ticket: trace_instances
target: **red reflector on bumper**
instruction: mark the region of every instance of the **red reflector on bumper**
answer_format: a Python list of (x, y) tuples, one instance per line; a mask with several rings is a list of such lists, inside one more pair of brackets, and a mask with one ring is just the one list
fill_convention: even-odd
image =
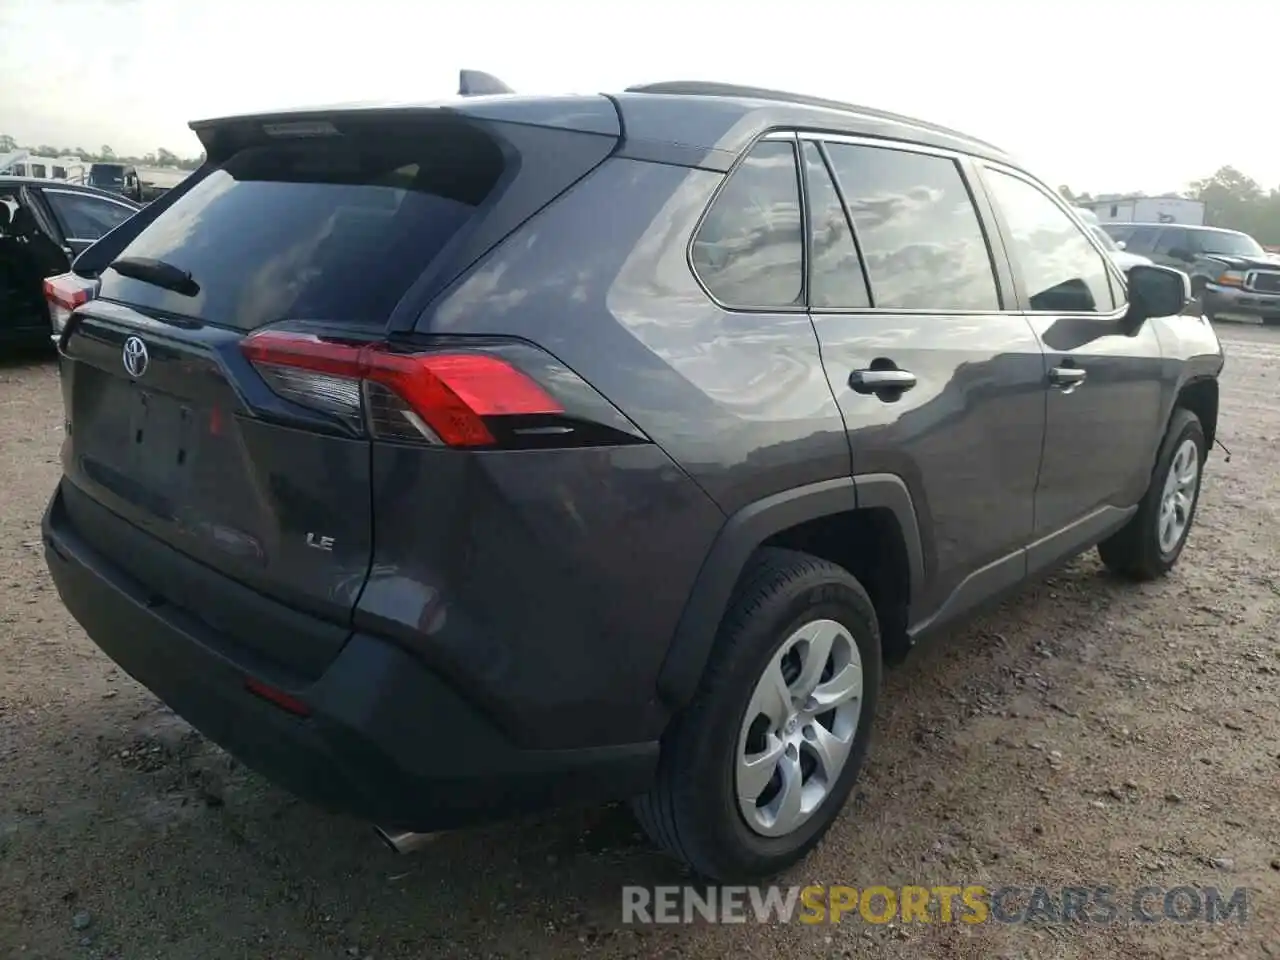
[(309, 706), (298, 699), (287, 693), (253, 678), (245, 678), (245, 687), (248, 691), (284, 710), (297, 716), (304, 717), (309, 716), (311, 712)]

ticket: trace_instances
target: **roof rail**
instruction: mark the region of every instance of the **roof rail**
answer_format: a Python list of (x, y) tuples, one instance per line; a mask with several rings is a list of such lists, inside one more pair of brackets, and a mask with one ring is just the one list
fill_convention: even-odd
[(664, 81), (627, 87), (625, 92), (661, 94), (682, 96), (731, 97), (782, 102), (863, 114), (923, 129), (979, 144), (999, 153), (1005, 152), (995, 145), (966, 133), (915, 118), (845, 102), (764, 88), (718, 82), (696, 81)]
[(459, 78), (459, 96), (474, 96), (515, 93), (512, 89), (496, 77), (483, 71), (462, 69)]

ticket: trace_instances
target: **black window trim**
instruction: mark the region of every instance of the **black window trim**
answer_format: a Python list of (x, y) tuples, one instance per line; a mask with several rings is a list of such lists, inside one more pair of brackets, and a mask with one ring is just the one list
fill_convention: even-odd
[[(83, 198), (95, 199), (111, 205), (118, 206), (129, 213), (128, 219), (138, 212), (137, 208), (108, 197), (76, 190), (46, 187), (41, 187), (42, 191), (45, 195), (54, 194)], [(72, 242), (97, 243), (96, 239), (70, 236), (67, 232), (67, 224), (63, 222), (63, 218), (51, 201), (48, 205), (50, 211), (63, 230), (65, 241)]]
[[(836, 314), (956, 317), (990, 316), (1021, 312), (1009, 307), (1006, 285), (998, 266), (999, 261), (986, 220), (986, 212), (980, 202), (971, 179), (969, 162), (977, 158), (964, 152), (901, 140), (844, 134), (814, 129), (801, 129), (796, 133), (801, 141), (817, 141), (825, 160), (831, 168), (833, 182), (845, 208), (871, 301), (872, 306), (859, 308), (812, 307), (813, 314)], [(986, 247), (998, 304), (994, 310), (960, 310), (940, 308), (903, 308), (876, 306), (874, 286), (871, 281), (863, 253), (863, 246), (846, 201), (844, 189), (825, 149), (827, 143), (870, 147), (939, 157), (953, 161), (970, 201)]]
[[(868, 303), (868, 307), (848, 307), (814, 306), (810, 298), (806, 297), (810, 312), (825, 314), (875, 309), (874, 295), (861, 244), (851, 217), (848, 203), (835, 171), (823, 139), (798, 136), (798, 150), (802, 181), (804, 188), (806, 226), (805, 237), (807, 247), (812, 245), (812, 231), (808, 216), (810, 209), (808, 202), (808, 165), (806, 161), (804, 147), (806, 143), (812, 143), (830, 183), (841, 206), (858, 261)], [(810, 274), (805, 290), (810, 290), (812, 277)], [(811, 258), (808, 262), (808, 270), (811, 275), (813, 262)]]
[[(983, 189), (987, 190), (992, 213), (1003, 240), (1013, 277), (1017, 298), (1023, 309), (1017, 311), (1029, 316), (1052, 316), (1075, 317), (1112, 322), (1122, 320), (1129, 312), (1127, 286), (1120, 270), (1085, 225), (1053, 191), (1025, 172), (1007, 164), (981, 158), (980, 163)], [(1111, 292), (1117, 304), (1111, 312), (1069, 311), (1042, 311), (1029, 309), (1027, 289), (1018, 263), (1009, 246), (1009, 227), (1000, 208), (990, 193), (985, 178), (987, 170), (1008, 175), (1021, 181), (1044, 195), (1080, 230), (1088, 243), (1102, 260)]]
[[(704, 206), (693, 227), (686, 245), (685, 258), (688, 267), (701, 291), (720, 309), (727, 312), (750, 314), (807, 314), (809, 309), (809, 248), (805, 185), (798, 139), (794, 131), (784, 130), (768, 130), (744, 149), (723, 177)], [(769, 141), (783, 141), (791, 144), (795, 166), (801, 228), (801, 289), (798, 303), (790, 305), (737, 305), (724, 303), (713, 293), (698, 273), (693, 256), (694, 244), (705, 222), (732, 178), (759, 144)]]

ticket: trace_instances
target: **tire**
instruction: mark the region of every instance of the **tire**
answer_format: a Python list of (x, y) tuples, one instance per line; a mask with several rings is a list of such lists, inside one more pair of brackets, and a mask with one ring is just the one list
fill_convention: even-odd
[[(805, 857), (818, 844), (841, 810), (856, 779), (868, 746), (881, 678), (881, 653), (878, 623), (872, 603), (860, 583), (843, 568), (804, 553), (767, 547), (757, 552), (739, 580), (696, 695), (665, 734), (655, 786), (632, 804), (638, 820), (655, 843), (690, 866), (698, 875), (716, 881), (759, 879), (778, 873)], [(745, 755), (771, 758), (773, 775), (757, 798), (739, 801), (740, 766)], [(808, 791), (826, 790), (806, 813), (782, 801), (801, 796), (796, 786), (789, 792), (780, 785), (802, 783)], [(810, 697), (797, 708), (783, 706), (815, 676), (820, 681)], [(789, 684), (786, 697), (770, 698), (766, 675)], [(861, 664), (861, 689), (856, 697), (851, 692), (855, 653)], [(784, 713), (791, 710), (790, 724), (775, 724), (765, 713)], [(765, 828), (773, 803), (779, 808), (778, 818)], [(841, 697), (847, 698), (827, 713), (816, 712)], [(822, 654), (824, 638), (829, 636), (831, 655)], [(765, 709), (748, 724), (747, 713)], [(741, 781), (750, 794), (754, 778)], [(755, 801), (772, 796), (771, 804), (760, 805)], [(788, 681), (788, 669), (800, 675)]]
[[(1158, 454), (1150, 485), (1140, 502), (1138, 511), (1125, 526), (1099, 545), (1099, 553), (1105, 565), (1115, 573), (1135, 581), (1149, 581), (1164, 576), (1176, 563), (1183, 549), (1193, 523), (1198, 501), (1207, 451), (1207, 444), (1201, 423), (1194, 413), (1184, 408), (1175, 408)], [(1181, 452), (1184, 458), (1189, 455), (1188, 444), (1194, 447), (1194, 481), (1191, 490), (1182, 489), (1187, 502), (1174, 513), (1184, 521), (1174, 539), (1167, 538), (1162, 542), (1162, 510), (1171, 484), (1178, 484), (1169, 477), (1177, 459), (1181, 473), (1187, 461), (1178, 459)]]

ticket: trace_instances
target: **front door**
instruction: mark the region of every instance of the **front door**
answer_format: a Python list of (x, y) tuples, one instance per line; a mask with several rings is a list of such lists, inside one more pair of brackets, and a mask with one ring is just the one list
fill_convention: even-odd
[(1088, 545), (1125, 518), (1124, 510), (1136, 504), (1148, 484), (1156, 443), (1162, 434), (1162, 352), (1153, 325), (1145, 324), (1135, 330), (1126, 325), (1126, 291), (1120, 274), (1090, 236), (1078, 227), (1057, 198), (1037, 184), (1012, 171), (984, 165), (984, 181), (997, 212), (1026, 314), (1044, 348), (1048, 369), (1045, 443), (1035, 502), (1036, 545), (1029, 554), (1030, 568), (1041, 567)]
[(969, 185), (970, 162), (945, 152), (838, 137), (803, 137), (811, 248), (810, 305), (827, 375), (847, 425), (855, 475), (890, 474), (905, 484), (913, 500), (923, 544), (925, 576), (909, 613), (913, 631), (960, 613), (995, 590), (1017, 583), (1026, 571), (1022, 549), (1032, 535), (1034, 495), (1044, 427), (1044, 361), (1035, 333), (1013, 303), (1007, 267), (997, 269)]

